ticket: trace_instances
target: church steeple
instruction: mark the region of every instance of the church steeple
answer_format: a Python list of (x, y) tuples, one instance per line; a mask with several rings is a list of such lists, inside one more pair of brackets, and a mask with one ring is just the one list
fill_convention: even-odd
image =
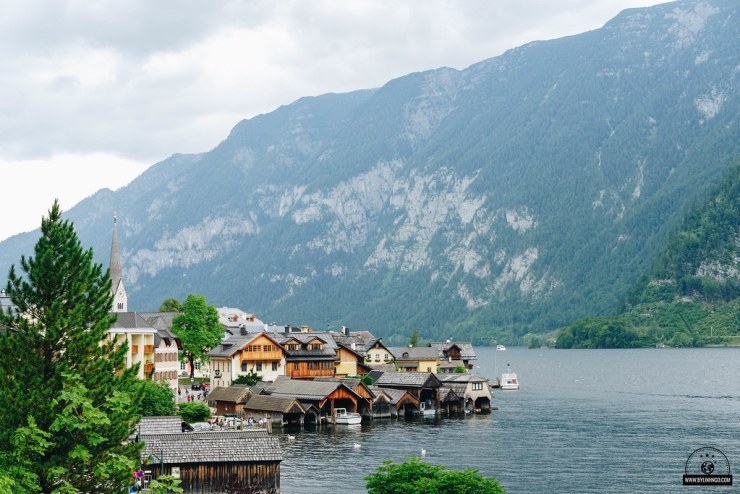
[(110, 274), (112, 282), (112, 288), (114, 299), (112, 308), (113, 312), (127, 312), (127, 297), (123, 283), (121, 263), (117, 231), (117, 218), (114, 212), (113, 221), (113, 233), (110, 260)]

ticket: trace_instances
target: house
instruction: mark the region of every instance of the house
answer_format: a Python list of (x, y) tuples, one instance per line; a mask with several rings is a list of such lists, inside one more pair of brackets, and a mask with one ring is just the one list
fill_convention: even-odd
[(364, 364), (364, 356), (354, 347), (338, 343), (336, 346), (335, 376), (340, 377), (365, 375), (371, 370)]
[(368, 385), (358, 378), (342, 378), (338, 377), (332, 378), (321, 378), (315, 378), (314, 381), (340, 382), (352, 390), (359, 396), (365, 400), (358, 400), (358, 413), (364, 415), (371, 416), (372, 405), (375, 395)]
[(217, 347), (212, 349), (208, 354), (210, 361), (209, 365), (212, 370), (211, 377), (211, 385), (213, 389), (218, 386), (225, 387), (230, 386), (234, 380), (253, 371), (260, 376), (263, 381), (274, 381), (279, 375), (284, 375), (286, 366), (286, 353), (284, 347), (272, 336), (267, 333), (262, 332), (243, 335), (236, 335), (223, 340)]
[(271, 396), (296, 398), (301, 404), (310, 404), (316, 407), (322, 416), (333, 417), (335, 408), (344, 408), (351, 412), (358, 412), (364, 405), (365, 399), (340, 381), (329, 380), (325, 381), (292, 379), (283, 377), (276, 380), (265, 392)]
[(159, 420), (149, 424), (145, 417), (141, 423), (136, 440), (145, 443), (141, 456), (145, 473), (145, 488), (149, 479), (155, 479), (162, 475), (170, 475), (180, 479), (184, 493), (213, 493), (250, 491), (280, 492), (280, 466), (283, 456), (278, 439), (269, 435), (265, 429), (228, 430), (193, 432), (183, 432), (179, 429), (178, 420)]
[[(448, 340), (445, 342), (433, 342), (428, 345), (438, 351), (438, 358), (440, 362), (440, 372), (453, 372), (456, 367), (460, 366), (471, 371), (474, 367), (474, 361), (478, 359), (473, 346), (470, 342), (457, 342)], [(451, 365), (455, 363), (455, 367)]]
[(232, 415), (241, 416), (244, 406), (247, 401), (254, 393), (249, 387), (243, 386), (232, 386), (228, 387), (216, 387), (208, 394), (207, 398), (208, 406), (215, 410), (215, 415)]
[(438, 352), (436, 348), (426, 347), (390, 347), (388, 349), (394, 358), (397, 370), (403, 370), (415, 372), (437, 372), (438, 362)]
[(244, 406), (242, 417), (253, 418), (258, 424), (264, 420), (268, 422), (273, 426), (280, 427), (291, 424), (303, 426), (304, 422), (316, 424), (319, 419), (319, 410), (314, 406), (309, 405), (305, 406), (299, 402), (296, 398), (283, 396), (261, 395), (251, 395)]
[(259, 333), (265, 331), (266, 325), (253, 314), (249, 313), (237, 308), (222, 307), (217, 309), (220, 324), (224, 327), (226, 338), (236, 335), (245, 335), (249, 333)]
[(154, 371), (155, 337), (158, 331), (139, 314), (135, 312), (118, 312), (116, 320), (108, 331), (109, 341), (118, 346), (125, 342), (129, 345), (126, 357), (126, 368), (139, 364), (139, 370), (138, 375), (140, 379), (152, 379)]
[(374, 382), (374, 386), (385, 389), (389, 388), (407, 391), (413, 395), (419, 402), (420, 408), (423, 404), (426, 408), (432, 408), (439, 411), (440, 399), (439, 390), (443, 385), (432, 372), (383, 372)]
[(319, 333), (291, 333), (283, 338), (280, 343), (285, 349), (286, 354), (285, 361), (285, 376), (295, 379), (312, 379), (316, 377), (335, 377), (335, 362), (337, 362), (337, 346), (331, 335)]
[(408, 391), (399, 389), (387, 388), (380, 388), (376, 386), (370, 386), (369, 388), (375, 396), (372, 406), (372, 418), (397, 418), (401, 416), (411, 415), (419, 410), (419, 400)]
[(365, 364), (374, 369), (378, 368), (389, 371), (395, 371), (395, 360), (392, 352), (383, 344), (382, 339), (378, 338), (368, 342), (365, 351)]
[(154, 340), (154, 371), (151, 379), (157, 382), (166, 381), (173, 392), (177, 390), (178, 386), (178, 377), (180, 370), (180, 363), (179, 358), (182, 347), (180, 340), (171, 330), (172, 326), (172, 320), (179, 314), (176, 312), (153, 312), (139, 314), (157, 330)]
[(492, 408), (492, 396), (488, 379), (471, 374), (466, 373), (464, 374), (438, 374), (437, 377), (443, 384), (443, 386), (450, 388), (459, 396), (464, 404), (464, 410), (467, 412), (475, 411), (480, 412), (490, 412)]

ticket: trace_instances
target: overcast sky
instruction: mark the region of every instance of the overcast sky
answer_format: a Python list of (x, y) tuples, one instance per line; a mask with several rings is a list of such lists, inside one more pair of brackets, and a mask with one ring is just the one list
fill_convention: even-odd
[(269, 112), (302, 96), (377, 87), (408, 73), (445, 66), (460, 69), (530, 41), (556, 38), (598, 28), (623, 9), (662, 3), (654, 0), (391, 0), (283, 1), (87, 0), (0, 0), (0, 212), (0, 240), (37, 227), (55, 197), (66, 211), (101, 188), (119, 189), (150, 166), (174, 153), (207, 152), (225, 138), (238, 120)]

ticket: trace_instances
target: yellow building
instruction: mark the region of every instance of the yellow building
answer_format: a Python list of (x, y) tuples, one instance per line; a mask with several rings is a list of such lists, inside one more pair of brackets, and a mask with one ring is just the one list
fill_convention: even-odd
[(116, 312), (117, 319), (108, 332), (111, 341), (118, 345), (126, 341), (128, 345), (128, 352), (126, 358), (126, 368), (139, 364), (138, 376), (142, 379), (151, 379), (154, 369), (155, 337), (157, 330), (141, 316), (134, 312)]

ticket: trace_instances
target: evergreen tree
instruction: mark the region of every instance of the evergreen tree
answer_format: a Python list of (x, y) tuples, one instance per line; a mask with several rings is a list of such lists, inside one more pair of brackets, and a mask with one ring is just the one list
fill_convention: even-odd
[[(0, 315), (0, 327), (6, 328), (0, 334), (0, 402), (6, 406), (0, 417), (0, 466), (5, 482), (14, 486), (13, 492), (121, 492), (127, 484), (131, 469), (137, 462), (141, 444), (124, 444), (138, 421), (135, 410), (140, 396), (140, 382), (136, 376), (137, 368), (125, 369), (126, 345), (114, 347), (107, 333), (115, 317), (110, 313), (113, 298), (110, 275), (92, 261), (92, 250), (83, 250), (71, 222), (62, 220), (59, 204), (55, 201), (47, 217), (42, 219), (41, 236), (34, 248), (34, 257), (21, 257), (22, 276), (11, 265), (6, 291), (18, 311)], [(17, 458), (18, 451), (28, 451), (27, 457)], [(22, 466), (13, 473), (12, 467)]]
[(219, 322), (217, 309), (213, 306), (208, 305), (204, 296), (190, 294), (182, 307), (182, 313), (173, 319), (172, 331), (179, 337), (183, 347), (183, 357), (190, 363), (190, 377), (194, 379), (194, 365), (196, 361), (204, 361), (209, 350), (220, 343), (224, 330)]

